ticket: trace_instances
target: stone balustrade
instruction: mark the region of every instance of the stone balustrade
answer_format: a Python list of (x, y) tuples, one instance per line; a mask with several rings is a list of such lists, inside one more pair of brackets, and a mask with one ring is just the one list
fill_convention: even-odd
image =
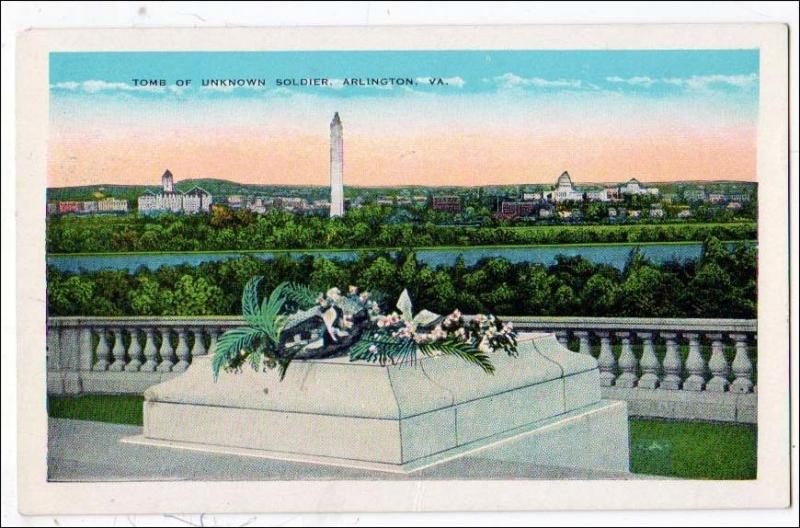
[[(612, 318), (580, 317), (521, 317), (503, 317), (513, 323), (518, 332), (546, 331), (555, 333), (558, 341), (577, 352), (597, 357), (604, 398), (627, 400), (632, 415), (670, 418), (749, 422), (756, 422), (757, 391), (754, 363), (757, 338), (756, 320)], [(48, 391), (53, 394), (104, 393), (141, 393), (148, 387), (185, 371), (193, 357), (213, 353), (217, 337), (226, 330), (243, 324), (241, 317), (130, 317), (116, 318), (94, 317), (54, 317), (48, 319), (47, 343)]]
[(578, 317), (506, 317), (515, 324), (517, 332), (534, 331), (554, 332), (561, 342), (576, 352), (594, 355), (598, 360), (604, 398), (628, 400), (631, 414), (654, 417), (699, 419), (756, 423), (757, 392), (754, 361), (756, 357), (757, 320), (717, 319), (669, 319)]

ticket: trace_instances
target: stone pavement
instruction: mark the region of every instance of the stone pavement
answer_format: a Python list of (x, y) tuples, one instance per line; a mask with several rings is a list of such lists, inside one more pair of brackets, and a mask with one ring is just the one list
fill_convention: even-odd
[(54, 481), (256, 480), (429, 480), (544, 479), (619, 479), (648, 478), (639, 475), (549, 467), (529, 464), (522, 461), (512, 463), (484, 458), (478, 452), (406, 475), (242, 456), (213, 454), (167, 448), (160, 448), (122, 443), (120, 438), (142, 434), (142, 427), (85, 421), (50, 418), (49, 423), (48, 454), (48, 478)]

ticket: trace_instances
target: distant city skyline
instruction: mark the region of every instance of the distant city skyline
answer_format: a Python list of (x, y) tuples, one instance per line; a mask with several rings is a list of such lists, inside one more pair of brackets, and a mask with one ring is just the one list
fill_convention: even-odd
[[(447, 186), (549, 184), (565, 169), (578, 181), (589, 183), (621, 183), (633, 177), (645, 182), (716, 180), (755, 181), (758, 62), (758, 50), (702, 51), (534, 51), (198, 53), (53, 53), (50, 61), (51, 119), (49, 182), (51, 187), (101, 184), (148, 185), (168, 167), (178, 180), (212, 178), (251, 184), (326, 186), (330, 179), (329, 117), (337, 110), (348, 123), (345, 187)], [(414, 86), (342, 86), (342, 78), (393, 77), (414, 78)], [(202, 78), (257, 78), (269, 79), (263, 87), (201, 87)], [(277, 78), (326, 78), (329, 87), (275, 87)], [(142, 76), (168, 79), (165, 87), (136, 87), (131, 79)], [(194, 79), (193, 87), (177, 87), (173, 79)], [(432, 87), (426, 79), (440, 76), (446, 84)]]

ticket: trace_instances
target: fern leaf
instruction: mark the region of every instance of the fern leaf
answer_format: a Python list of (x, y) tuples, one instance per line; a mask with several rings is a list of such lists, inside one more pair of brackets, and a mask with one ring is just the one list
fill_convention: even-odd
[(284, 291), (288, 283), (283, 282), (274, 289), (268, 298), (264, 298), (261, 305), (257, 326), (266, 334), (273, 344), (279, 343), (279, 329), (277, 323), (277, 319), (286, 301), (284, 295)]
[(285, 295), (287, 299), (295, 304), (299, 310), (306, 310), (316, 305), (320, 293), (315, 291), (310, 287), (306, 285), (293, 282), (290, 282), (286, 284)]
[(227, 366), (240, 354), (242, 350), (251, 351), (254, 344), (260, 336), (261, 331), (257, 329), (249, 327), (239, 327), (227, 331), (220, 336), (217, 342), (216, 348), (212, 362), (212, 367), (213, 377), (216, 382), (218, 378), (220, 370)]
[(449, 339), (448, 340), (420, 345), (419, 349), (422, 354), (429, 357), (438, 353), (445, 355), (451, 355), (478, 366), (488, 374), (493, 374), (495, 369), (487, 354), (468, 343), (459, 340)]
[(243, 290), (241, 302), (242, 306), (242, 314), (245, 319), (251, 326), (255, 326), (259, 316), (258, 293), (258, 287), (263, 277), (252, 277), (246, 284)]

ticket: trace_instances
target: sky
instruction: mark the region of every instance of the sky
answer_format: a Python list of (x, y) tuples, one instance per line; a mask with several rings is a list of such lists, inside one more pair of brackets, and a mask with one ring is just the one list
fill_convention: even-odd
[[(50, 58), (50, 127), (48, 167), (50, 187), (98, 184), (158, 184), (165, 169), (170, 169), (177, 181), (193, 178), (219, 178), (245, 183), (303, 185), (329, 184), (329, 122), (338, 110), (344, 127), (345, 186), (551, 184), (566, 169), (575, 182), (622, 182), (632, 177), (653, 182), (688, 180), (756, 180), (756, 128), (758, 109), (758, 50), (550, 51), (463, 51), (434, 51), (51, 53)], [(208, 79), (264, 79), (264, 86), (202, 86)], [(356, 87), (346, 79), (403, 78), (406, 83)], [(327, 86), (287, 86), (282, 80), (326, 79)], [(163, 85), (136, 85), (139, 79), (163, 80)]]

